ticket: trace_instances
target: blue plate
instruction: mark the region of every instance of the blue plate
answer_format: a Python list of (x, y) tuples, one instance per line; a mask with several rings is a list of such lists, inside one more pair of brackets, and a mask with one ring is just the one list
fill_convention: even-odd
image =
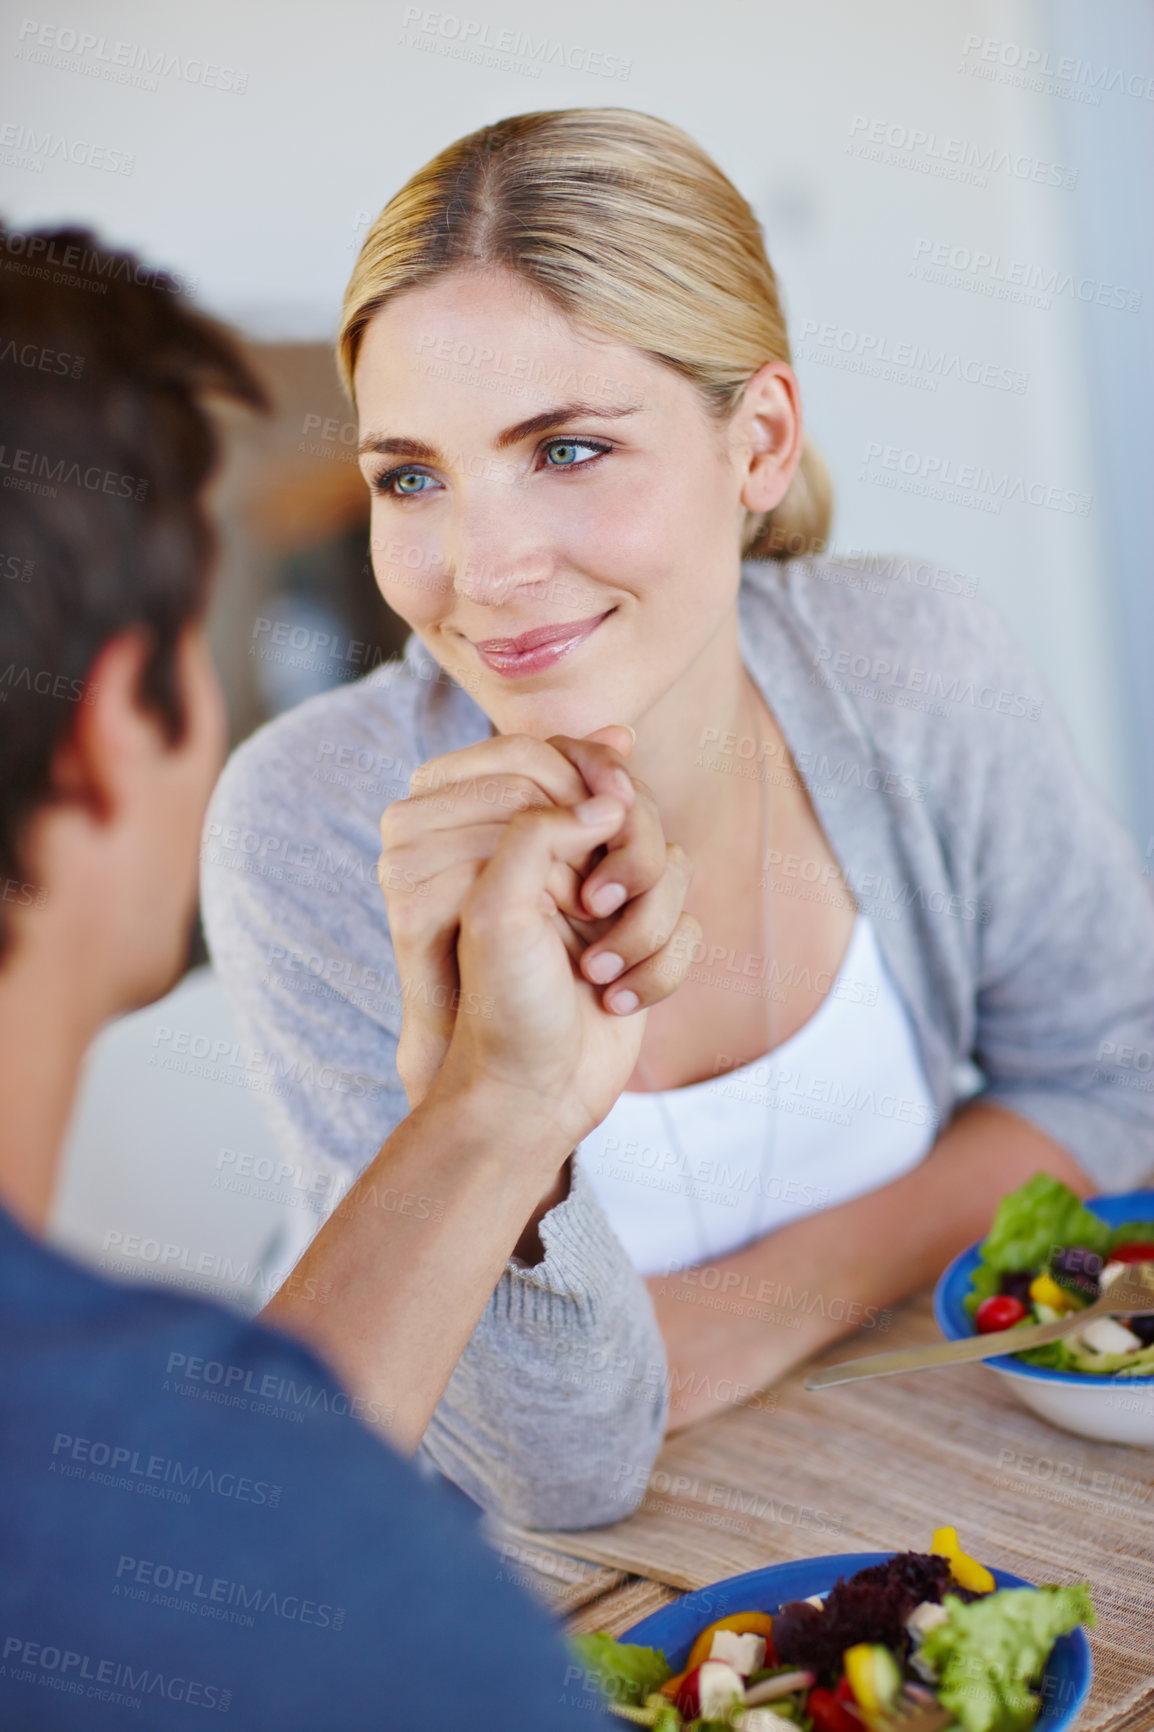
[[(942, 1334), (951, 1341), (975, 1334), (973, 1322), (964, 1306), (964, 1299), (971, 1289), (973, 1272), (980, 1263), (979, 1245), (975, 1244), (958, 1256), (946, 1269), (939, 1281), (934, 1294), (934, 1315)], [(1144, 1190), (1124, 1194), (1088, 1199), (1084, 1206), (1114, 1228), (1132, 1220), (1154, 1219), (1154, 1191)], [(1045, 1382), (1072, 1384), (1107, 1384), (1109, 1379), (1085, 1373), (1056, 1370), (1027, 1363), (1007, 1353), (984, 1362), (994, 1370)], [(1141, 1376), (1126, 1376), (1126, 1387), (1154, 1382), (1154, 1373)]]
[[(815, 1557), (764, 1568), (729, 1578), (688, 1594), (644, 1619), (620, 1638), (625, 1642), (661, 1649), (676, 1673), (683, 1669), (696, 1636), (710, 1623), (738, 1612), (752, 1610), (776, 1613), (784, 1603), (829, 1591), (841, 1577), (849, 1577), (864, 1568), (887, 1561), (894, 1554), (878, 1552)], [(1081, 1628), (1057, 1640), (1040, 1684), (1043, 1706), (1031, 1732), (1060, 1732), (1072, 1726), (1088, 1695), (1092, 1676), (1092, 1660), (1086, 1635)], [(1009, 1572), (993, 1570), (998, 1588), (1034, 1586)]]

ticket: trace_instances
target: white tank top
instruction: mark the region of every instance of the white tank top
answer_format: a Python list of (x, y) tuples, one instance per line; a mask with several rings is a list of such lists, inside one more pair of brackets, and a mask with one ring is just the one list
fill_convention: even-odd
[(738, 1069), (684, 1087), (651, 1093), (623, 1091), (603, 1122), (579, 1145), (577, 1156), (626, 1252), (642, 1274), (663, 1273), (724, 1255), (806, 1213), (851, 1199), (897, 1178), (921, 1162), (936, 1134), (935, 1113), (910, 1023), (867, 916), (860, 911), (841, 967), (827, 997), (800, 1030), (771, 1053)]

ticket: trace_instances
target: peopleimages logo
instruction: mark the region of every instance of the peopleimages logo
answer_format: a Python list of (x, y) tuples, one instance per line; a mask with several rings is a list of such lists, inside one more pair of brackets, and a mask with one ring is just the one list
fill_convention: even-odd
[[(342, 1629), (346, 1609), (303, 1597), (220, 1577), (206, 1577), (204, 1573), (157, 1560), (141, 1559), (122, 1553), (116, 1571), (113, 1592), (189, 1610), (212, 1617), (221, 1608), (238, 1608), (242, 1613), (257, 1612), (321, 1628)], [(132, 1594), (127, 1582), (142, 1590), (154, 1589), (159, 1592)], [(180, 1599), (187, 1595), (200, 1606)], [(242, 1620), (251, 1625), (254, 1619), (247, 1617)]]
[(944, 178), (967, 179), (980, 187), (988, 184), (988, 175), (999, 173), (1038, 184), (1073, 190), (1077, 185), (1080, 171), (1049, 160), (997, 146), (979, 145), (965, 139), (897, 122), (871, 119), (858, 115), (850, 122), (850, 144), (845, 148), (852, 154)]
[(141, 1664), (82, 1653), (55, 1645), (33, 1641), (19, 1634), (5, 1637), (0, 1666), (14, 1682), (46, 1685), (65, 1694), (82, 1696), (139, 1711), (146, 1696), (227, 1713), (233, 1696), (231, 1688), (181, 1676), (170, 1676)]
[(77, 166), (89, 167), (106, 172), (130, 175), (135, 171), (135, 155), (89, 141), (54, 133), (50, 130), (40, 132), (29, 126), (14, 121), (0, 126), (0, 155), (9, 166), (43, 172), (44, 165), (48, 160), (60, 159)]
[(1048, 266), (1012, 258), (982, 249), (922, 237), (915, 242), (910, 274), (914, 279), (941, 286), (960, 288), (992, 297), (1048, 310), (1054, 298), (1062, 297), (1105, 308), (1137, 313), (1142, 305), (1142, 290)]
[(126, 1444), (85, 1438), (59, 1432), (53, 1443), (49, 1470), (65, 1477), (94, 1479), (118, 1489), (128, 1489), (152, 1495), (175, 1489), (177, 1496), (166, 1501), (189, 1502), (189, 1492), (205, 1492), (238, 1502), (275, 1508), (280, 1504), (282, 1486), (221, 1469), (145, 1452)]
[(459, 58), (539, 77), (544, 66), (580, 71), (607, 78), (626, 80), (630, 76), (632, 61), (594, 49), (564, 42), (547, 35), (536, 36), (512, 27), (494, 29), (490, 22), (416, 5), (407, 5), (403, 16), (401, 45), (430, 49)]
[(155, 91), (158, 77), (176, 77), (178, 81), (242, 95), (247, 87), (248, 73), (193, 56), (182, 57), (174, 52), (26, 18), (20, 28), (16, 59)]
[(988, 507), (1000, 510), (1001, 502), (1014, 501), (1083, 517), (1090, 515), (1094, 495), (1038, 480), (1029, 481), (1024, 477), (1008, 471), (994, 471), (980, 464), (957, 462), (950, 457), (866, 441), (862, 460), (867, 466), (860, 479), (883, 483), (885, 472), (953, 491), (959, 496), (957, 502), (966, 503), (965, 495), (987, 500)]
[(1049, 94), (1072, 97), (1098, 105), (1102, 91), (1150, 101), (1154, 99), (1154, 76), (1104, 63), (1095, 64), (1076, 56), (1053, 56), (1050, 50), (975, 34), (968, 34), (964, 39), (961, 70), (969, 74)]
[(807, 318), (800, 327), (798, 353), (805, 359), (900, 382), (917, 382), (925, 389), (936, 390), (939, 379), (950, 379), (1020, 395), (1025, 392), (1030, 377), (1026, 372), (922, 342), (894, 339), (887, 335)]

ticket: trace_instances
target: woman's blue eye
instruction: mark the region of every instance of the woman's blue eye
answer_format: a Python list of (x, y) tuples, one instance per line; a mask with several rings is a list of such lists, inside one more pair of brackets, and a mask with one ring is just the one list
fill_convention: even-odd
[(384, 478), (386, 485), (391, 483), (397, 494), (404, 496), (415, 494), (427, 490), (423, 484), (433, 479), (422, 471), (399, 470)]
[(586, 441), (570, 440), (552, 441), (546, 448), (547, 456), (558, 460), (549, 464), (559, 468), (583, 466), (577, 459), (577, 454), (581, 451), (591, 451), (596, 455), (602, 455), (609, 447)]

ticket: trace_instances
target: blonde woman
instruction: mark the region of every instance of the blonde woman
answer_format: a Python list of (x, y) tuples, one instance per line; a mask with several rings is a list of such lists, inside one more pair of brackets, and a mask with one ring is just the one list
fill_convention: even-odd
[(280, 1312), (383, 1409), (396, 1401), (386, 1314), (393, 1249), (469, 1232), (417, 1184), (399, 1185), (379, 1147), (437, 1076), (456, 1020), (487, 1013), (459, 991), (456, 948), (461, 903), (521, 804), (568, 805), (621, 786), (629, 800), (621, 831), (551, 883), (550, 920), (605, 1014), (636, 1019), (638, 1064), (607, 1115), (584, 1136), (533, 1214), (423, 1433), (421, 1453), (480, 1502), (528, 1525), (584, 1525), (616, 1519), (638, 1501), (664, 1430), (754, 1394), (807, 1354), (921, 1286), (986, 1225), (999, 1196), (1043, 1168), (1083, 1191), (1129, 1185), (1154, 1161), (1154, 1101), (1107, 1057), (1154, 1047), (1154, 914), (1129, 843), (1081, 778), (1053, 704), (994, 618), (958, 581), (907, 561), (878, 561), (872, 574), (817, 557), (829, 533), (830, 485), (804, 426), (776, 284), (751, 208), (699, 146), (669, 123), (624, 109), (518, 115), (452, 144), (394, 196), (368, 234), (346, 294), (337, 354), (358, 410), (378, 586), (412, 630), (403, 663), (307, 703), (258, 732), (232, 759), (210, 812), (204, 895), (209, 943), (250, 1050), (274, 1056), (273, 1112), (300, 1173), (363, 1175), (306, 1252)]

